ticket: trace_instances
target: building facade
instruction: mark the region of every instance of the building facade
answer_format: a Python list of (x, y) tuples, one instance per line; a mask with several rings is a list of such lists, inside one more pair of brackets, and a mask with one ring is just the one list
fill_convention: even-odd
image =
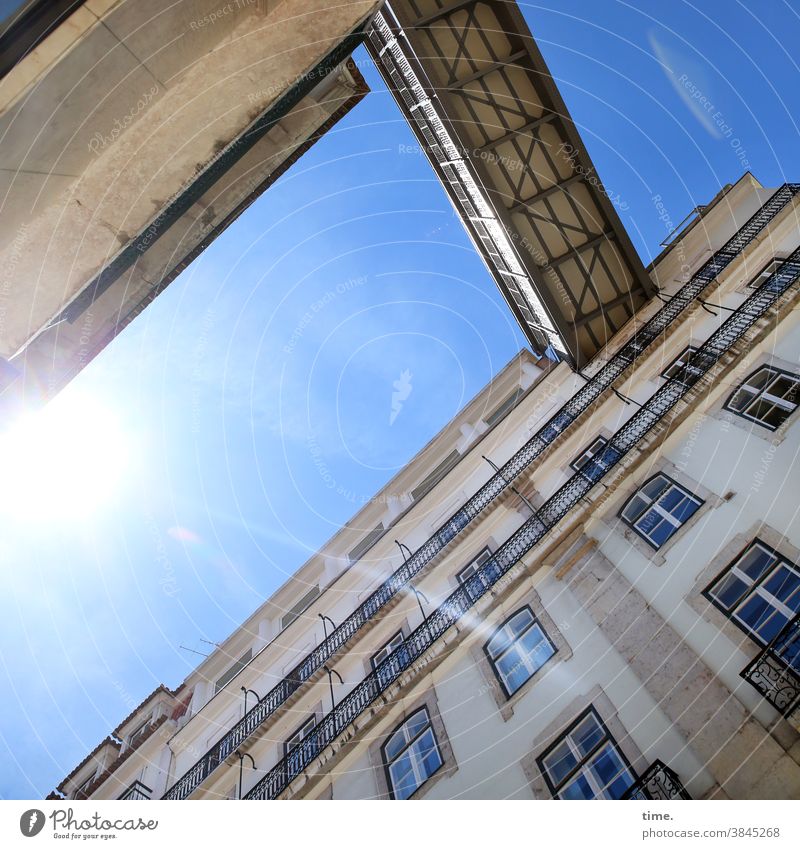
[(720, 193), (682, 230), (648, 271), (660, 295), (650, 300), (582, 371), (523, 350), (371, 501), (176, 689), (158, 688), (59, 785), (55, 798), (149, 799), (596, 798), (795, 798), (800, 796), (800, 532), (796, 518), (800, 493), (795, 464), (800, 446), (800, 343), (796, 289), (800, 274), (800, 185), (766, 189), (749, 173)]

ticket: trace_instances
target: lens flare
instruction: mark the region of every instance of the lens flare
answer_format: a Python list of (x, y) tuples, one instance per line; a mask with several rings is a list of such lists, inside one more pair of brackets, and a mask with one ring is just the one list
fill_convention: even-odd
[(128, 462), (128, 441), (118, 420), (111, 411), (93, 399), (67, 390), (42, 409), (15, 422), (10, 429), (0, 434), (0, 514), (23, 520), (67, 520), (89, 516), (106, 502), (114, 490)]

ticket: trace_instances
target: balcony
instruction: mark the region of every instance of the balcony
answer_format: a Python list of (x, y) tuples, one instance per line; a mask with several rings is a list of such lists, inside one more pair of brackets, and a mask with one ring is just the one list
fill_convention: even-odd
[(741, 676), (746, 680), (777, 710), (785, 717), (789, 717), (800, 705), (800, 614), (796, 615), (742, 672)]
[(622, 799), (629, 800), (673, 800), (677, 799), (690, 800), (690, 796), (682, 784), (677, 774), (659, 760), (655, 760), (651, 765), (637, 781), (623, 794)]
[(130, 785), (124, 793), (120, 796), (118, 800), (134, 801), (147, 800), (151, 799), (152, 790), (141, 782), (137, 780)]

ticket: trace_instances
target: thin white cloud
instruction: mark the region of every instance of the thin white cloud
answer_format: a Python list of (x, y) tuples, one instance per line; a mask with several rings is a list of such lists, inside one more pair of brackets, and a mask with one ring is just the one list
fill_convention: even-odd
[(713, 111), (705, 107), (702, 99), (705, 98), (705, 103), (713, 103), (712, 88), (705, 70), (700, 64), (674, 45), (669, 45), (656, 35), (655, 31), (651, 31), (648, 36), (651, 47), (669, 81), (681, 99), (703, 127), (714, 139), (722, 139), (722, 132), (712, 118)]

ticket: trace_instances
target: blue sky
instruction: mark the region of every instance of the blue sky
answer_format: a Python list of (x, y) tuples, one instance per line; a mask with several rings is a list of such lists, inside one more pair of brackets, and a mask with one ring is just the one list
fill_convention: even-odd
[[(0, 686), (4, 695), (0, 724), (0, 797), (44, 796), (159, 682), (177, 685), (199, 659), (179, 645), (202, 651), (227, 635), (439, 430), (520, 348), (524, 341), (422, 156), (402, 151), (414, 140), (371, 66), (360, 63), (373, 92), (200, 257), (61, 396), (88, 398), (115, 417), (123, 434), (118, 453), (101, 459), (117, 480), (91, 515), (77, 519), (54, 515), (35, 521), (0, 515), (0, 554), (6, 589), (0, 598)], [(800, 42), (799, 10), (779, 0), (744, 3), (710, 0), (694, 8), (684, 2), (633, 4), (569, 0), (522, 7), (606, 184), (626, 204), (621, 216), (644, 260), (653, 259), (667, 231), (653, 197), (658, 194), (674, 223), (749, 167), (767, 186), (800, 178), (798, 69), (789, 46)], [(390, 424), (392, 383), (410, 371), (411, 394)], [(690, 92), (700, 91), (714, 110), (698, 110)]]

